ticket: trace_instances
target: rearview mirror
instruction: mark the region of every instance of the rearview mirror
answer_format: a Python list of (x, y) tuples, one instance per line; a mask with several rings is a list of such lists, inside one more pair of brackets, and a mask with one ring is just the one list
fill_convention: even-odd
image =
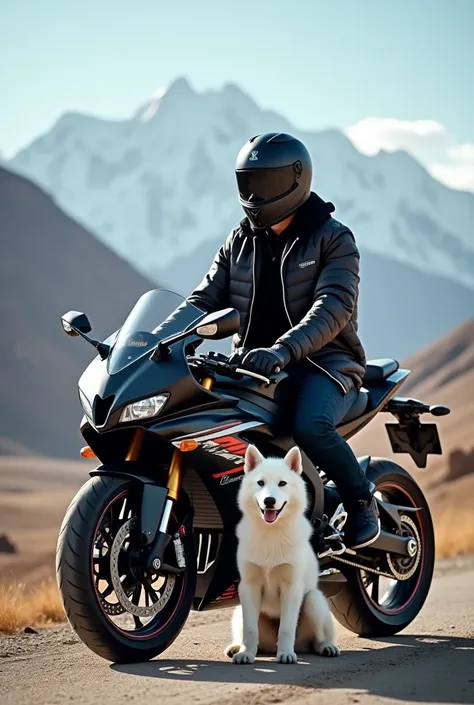
[(196, 334), (202, 338), (218, 340), (226, 338), (238, 332), (240, 324), (240, 316), (237, 310), (232, 308), (228, 308), (207, 315), (199, 324), (195, 330)]
[(78, 336), (80, 333), (87, 334), (91, 331), (92, 327), (86, 314), (75, 311), (70, 311), (63, 315), (61, 319), (63, 329), (69, 336)]

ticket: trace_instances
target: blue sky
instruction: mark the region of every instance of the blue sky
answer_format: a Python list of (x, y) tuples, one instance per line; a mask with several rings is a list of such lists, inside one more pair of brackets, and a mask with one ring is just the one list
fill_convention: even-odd
[[(215, 88), (232, 80), (264, 105), (282, 113), (300, 127), (353, 126), (365, 117), (390, 118), (407, 121), (430, 120), (442, 126), (450, 146), (464, 147), (464, 165), (474, 140), (474, 0), (295, 0), (183, 1), (142, 0), (137, 3), (121, 0), (20, 0), (2, 4), (0, 11), (0, 152), (8, 157), (42, 131), (46, 131), (62, 112), (73, 110), (111, 117), (127, 116), (159, 87), (185, 74), (196, 89)], [(432, 159), (445, 158), (432, 152), (432, 140), (429, 149)]]

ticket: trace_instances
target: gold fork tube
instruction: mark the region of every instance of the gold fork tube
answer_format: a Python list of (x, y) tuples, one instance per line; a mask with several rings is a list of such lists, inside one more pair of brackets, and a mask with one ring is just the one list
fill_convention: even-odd
[(138, 428), (135, 432), (126, 457), (126, 461), (134, 461), (138, 460), (145, 434), (145, 430), (142, 428)]
[(175, 448), (170, 466), (167, 484), (168, 497), (177, 502), (181, 485), (183, 473), (183, 455), (181, 451)]
[[(177, 502), (182, 481), (183, 473), (183, 452), (175, 448), (170, 466), (167, 484), (168, 497)], [(213, 383), (214, 381), (212, 377), (205, 377), (201, 383), (204, 388), (208, 390), (212, 389)]]
[(207, 390), (211, 390), (213, 386), (213, 383), (214, 381), (212, 377), (206, 377), (201, 381), (201, 385)]
[[(167, 482), (168, 496), (171, 500), (177, 501), (181, 485), (183, 473), (183, 463), (182, 452), (175, 448), (170, 466), (168, 478)], [(145, 434), (145, 429), (137, 429), (134, 435), (126, 457), (126, 461), (134, 461), (138, 460)]]

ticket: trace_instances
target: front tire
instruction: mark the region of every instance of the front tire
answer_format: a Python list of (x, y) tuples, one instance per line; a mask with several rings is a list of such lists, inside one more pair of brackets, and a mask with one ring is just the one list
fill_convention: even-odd
[[(192, 604), (196, 583), (196, 558), (191, 529), (183, 532), (182, 541), (184, 546), (187, 569), (183, 574), (173, 577), (171, 589), (166, 583), (168, 578), (156, 578), (155, 586), (163, 579), (166, 586), (158, 590), (151, 584), (130, 570), (132, 545), (131, 528), (127, 536), (127, 528), (138, 514), (139, 496), (132, 482), (113, 476), (102, 475), (91, 478), (79, 491), (71, 503), (64, 518), (59, 535), (56, 560), (58, 585), (67, 617), (73, 629), (84, 643), (99, 656), (113, 662), (136, 662), (149, 660), (164, 651), (176, 638), (184, 625)], [(183, 521), (185, 509), (178, 504), (172, 512), (170, 530), (177, 531)], [(155, 615), (143, 624), (141, 615), (148, 613)], [(113, 540), (123, 538), (120, 546)], [(112, 561), (116, 567), (113, 580)], [(122, 593), (121, 601), (116, 589)]]
[[(417, 565), (406, 566), (406, 572), (403, 576), (404, 565), (399, 565), (400, 573), (404, 579), (400, 581), (393, 581), (386, 593), (382, 595), (380, 588), (380, 578), (357, 568), (335, 561), (335, 566), (343, 572), (348, 581), (342, 591), (330, 600), (332, 613), (339, 623), (349, 630), (363, 637), (380, 637), (393, 635), (407, 627), (419, 613), (427, 597), (431, 585), (434, 566), (435, 546), (433, 526), (430, 511), (426, 500), (421, 490), (409, 474), (402, 467), (391, 461), (383, 459), (372, 459), (366, 474), (376, 486), (376, 492), (393, 503), (409, 507), (422, 507), (421, 511), (407, 513), (406, 528), (407, 532), (419, 537), (421, 547)], [(357, 562), (357, 556), (347, 556), (347, 558)], [(357, 553), (364, 554), (364, 548)]]

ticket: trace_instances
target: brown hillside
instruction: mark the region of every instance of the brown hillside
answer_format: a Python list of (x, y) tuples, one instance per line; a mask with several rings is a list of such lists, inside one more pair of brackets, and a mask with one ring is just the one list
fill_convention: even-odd
[(70, 309), (85, 311), (90, 317), (96, 337), (106, 336), (118, 328), (138, 297), (154, 286), (99, 242), (55, 205), (52, 199), (29, 181), (0, 168), (0, 318), (2, 322), (0, 354), (0, 436), (6, 440), (0, 443), (0, 454), (18, 445), (49, 456), (75, 457), (80, 443), (78, 429), (81, 413), (77, 398), (76, 383), (82, 371), (93, 356), (93, 349), (83, 341), (69, 338), (63, 333), (60, 323), (60, 315)]
[[(420, 470), (420, 474), (429, 474), (431, 470), (445, 466), (448, 453), (457, 448), (467, 451), (474, 447), (474, 318), (419, 353), (402, 363), (402, 367), (410, 369), (412, 373), (400, 391), (400, 396), (410, 396), (431, 404), (445, 404), (451, 408), (451, 415), (437, 419), (438, 427), (443, 449), (443, 456), (430, 456), (427, 470)], [(389, 415), (381, 414), (351, 442), (353, 447), (360, 454), (364, 453), (387, 456), (391, 454), (390, 447), (384, 424), (392, 420)], [(411, 469), (415, 467), (409, 456), (398, 455), (398, 460)], [(433, 417), (425, 416), (422, 421), (434, 421)]]

